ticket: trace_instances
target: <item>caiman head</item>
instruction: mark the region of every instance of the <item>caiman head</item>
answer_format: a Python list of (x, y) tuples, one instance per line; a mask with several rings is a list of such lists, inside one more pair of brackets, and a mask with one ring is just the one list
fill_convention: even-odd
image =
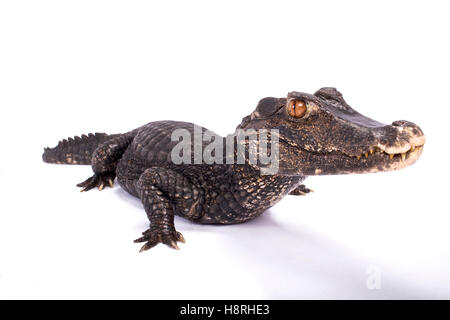
[(322, 88), (313, 95), (299, 92), (290, 92), (286, 98), (265, 98), (260, 101), (255, 111), (250, 115), (244, 118), (238, 129), (268, 129), (277, 129), (279, 133), (279, 175), (312, 175), (364, 173), (395, 170), (406, 167), (414, 163), (421, 155), (425, 141), (425, 136), (421, 129), (413, 123), (406, 121), (395, 121), (390, 126), (364, 116), (353, 109), (345, 102), (341, 93), (334, 88)]

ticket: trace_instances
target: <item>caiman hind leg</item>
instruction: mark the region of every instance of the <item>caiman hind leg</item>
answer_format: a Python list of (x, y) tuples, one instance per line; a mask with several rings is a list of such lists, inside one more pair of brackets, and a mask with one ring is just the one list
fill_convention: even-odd
[(174, 216), (175, 212), (180, 215), (191, 220), (196, 220), (201, 216), (202, 208), (201, 200), (203, 194), (191, 182), (182, 175), (169, 169), (157, 167), (153, 167), (146, 170), (140, 177), (136, 184), (137, 192), (141, 199), (150, 222), (150, 228), (144, 232), (142, 237), (135, 240), (136, 243), (141, 242), (146, 242), (142, 247), (140, 251), (148, 250), (159, 243), (163, 243), (175, 249), (179, 249), (177, 243), (179, 241), (185, 243), (183, 235), (175, 230), (174, 221)]
[(134, 137), (135, 136), (131, 133), (121, 135), (117, 136), (101, 144), (93, 153), (91, 161), (91, 165), (95, 175), (76, 185), (82, 188), (82, 191), (87, 191), (96, 187), (101, 190), (106, 186), (112, 187), (116, 174), (115, 170), (118, 162), (127, 148), (131, 143)]

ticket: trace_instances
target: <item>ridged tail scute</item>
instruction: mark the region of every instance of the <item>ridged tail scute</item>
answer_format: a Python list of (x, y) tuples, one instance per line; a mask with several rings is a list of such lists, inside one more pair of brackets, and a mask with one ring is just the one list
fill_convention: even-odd
[(44, 162), (48, 163), (82, 165), (90, 165), (93, 153), (98, 146), (110, 139), (114, 137), (114, 135), (110, 135), (103, 133), (97, 133), (93, 134), (83, 135), (81, 137), (77, 136), (60, 141), (56, 147), (52, 148), (45, 148), (42, 158)]

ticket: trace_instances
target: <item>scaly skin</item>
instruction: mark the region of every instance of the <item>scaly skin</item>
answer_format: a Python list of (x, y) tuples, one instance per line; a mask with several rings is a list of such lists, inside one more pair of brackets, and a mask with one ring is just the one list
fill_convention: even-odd
[[(101, 190), (106, 186), (111, 186), (116, 176), (121, 187), (131, 194), (141, 199), (150, 222), (150, 227), (136, 242), (145, 242), (141, 250), (146, 250), (161, 242), (178, 250), (177, 242), (184, 242), (184, 236), (174, 228), (174, 214), (198, 223), (209, 224), (228, 224), (241, 223), (255, 218), (287, 195), (304, 195), (312, 191), (301, 184), (307, 175), (377, 172), (398, 169), (411, 164), (419, 158), (425, 139), (419, 127), (407, 121), (398, 121), (390, 125), (385, 125), (361, 115), (348, 106), (339, 92), (332, 88), (324, 88), (312, 95), (295, 92), (289, 94), (287, 98), (263, 98), (253, 113), (243, 119), (238, 129), (278, 129), (280, 136), (280, 155), (278, 172), (273, 175), (262, 175), (262, 164), (251, 164), (247, 161), (243, 164), (173, 164), (170, 154), (178, 141), (170, 141), (173, 130), (184, 129), (194, 136), (194, 125), (186, 122), (164, 121), (152, 122), (128, 133), (111, 135), (101, 134), (78, 137), (60, 143), (53, 149), (46, 148), (43, 157), (44, 161), (52, 163), (91, 164), (95, 175), (78, 185), (84, 191), (97, 187)], [(299, 112), (294, 116), (289, 108), (297, 101), (301, 101), (305, 111), (298, 118)], [(203, 142), (203, 148), (209, 143)]]

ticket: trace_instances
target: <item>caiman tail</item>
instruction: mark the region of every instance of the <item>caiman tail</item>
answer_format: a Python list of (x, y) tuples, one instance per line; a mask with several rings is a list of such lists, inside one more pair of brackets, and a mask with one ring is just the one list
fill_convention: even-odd
[(78, 136), (60, 141), (56, 147), (52, 148), (45, 148), (42, 158), (44, 162), (51, 163), (62, 164), (85, 165), (90, 165), (93, 152), (103, 143), (113, 138), (118, 135), (109, 135), (105, 133), (98, 133)]

